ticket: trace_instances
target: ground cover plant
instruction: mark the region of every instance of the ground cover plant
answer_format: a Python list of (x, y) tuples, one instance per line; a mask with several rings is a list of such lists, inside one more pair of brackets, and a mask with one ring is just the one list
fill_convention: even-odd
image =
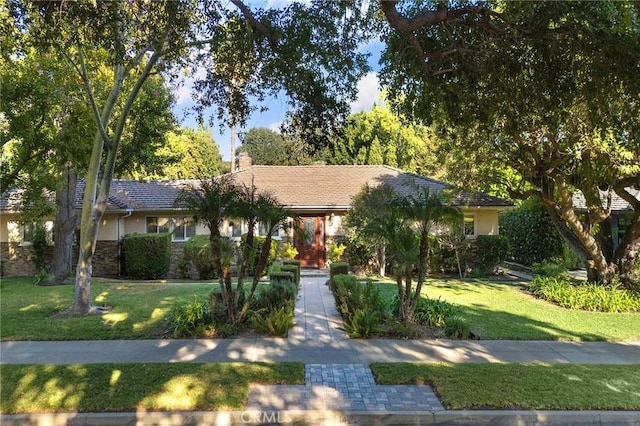
[(25, 365), (0, 365), (0, 380), (3, 391), (0, 396), (0, 412), (5, 414), (55, 412), (99, 412), (144, 410), (155, 411), (186, 410), (242, 410), (246, 403), (250, 383), (271, 384), (302, 384), (304, 380), (304, 367), (302, 363), (283, 362), (279, 363), (227, 363), (205, 364), (192, 363), (140, 364)]
[[(482, 339), (542, 340), (603, 341), (622, 341), (640, 338), (640, 313), (617, 313), (591, 312), (566, 309), (552, 303), (537, 299), (522, 286), (511, 283), (499, 283), (478, 279), (428, 279), (421, 295), (432, 299), (440, 298), (457, 306), (473, 334)], [(387, 301), (391, 301), (396, 291), (394, 282), (382, 280), (378, 282), (382, 298)]]
[(372, 363), (371, 367), (378, 384), (428, 384), (432, 386), (447, 409), (538, 409), (561, 410), (640, 410), (640, 370), (637, 365), (523, 364), (488, 363), (452, 364)]
[(555, 303), (564, 308), (605, 312), (640, 312), (640, 294), (621, 288), (614, 283), (606, 286), (592, 283), (578, 282), (573, 282), (565, 278), (537, 277), (526, 286), (534, 295), (542, 299)]

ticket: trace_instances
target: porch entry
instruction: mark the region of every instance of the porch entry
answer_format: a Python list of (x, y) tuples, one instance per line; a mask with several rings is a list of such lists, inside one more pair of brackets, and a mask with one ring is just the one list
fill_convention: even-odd
[(300, 217), (295, 237), (296, 247), (299, 253), (298, 257), (301, 262), (301, 267), (313, 267), (317, 268), (324, 267), (326, 262), (325, 237), (325, 215), (319, 216), (306, 216)]

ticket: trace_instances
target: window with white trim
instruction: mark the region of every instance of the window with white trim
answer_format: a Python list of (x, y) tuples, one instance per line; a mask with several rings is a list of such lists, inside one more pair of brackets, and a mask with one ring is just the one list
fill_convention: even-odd
[(147, 233), (160, 233), (169, 232), (172, 236), (172, 241), (185, 241), (195, 235), (196, 225), (192, 217), (186, 216), (165, 217), (155, 216), (150, 216), (146, 218), (146, 225)]
[(463, 232), (465, 237), (469, 237), (469, 238), (477, 236), (476, 235), (476, 216), (474, 215), (464, 215), (463, 224)]

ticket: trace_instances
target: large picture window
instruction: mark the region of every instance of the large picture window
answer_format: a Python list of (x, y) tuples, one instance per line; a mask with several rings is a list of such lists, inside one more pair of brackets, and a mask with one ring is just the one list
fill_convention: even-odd
[(159, 233), (168, 232), (172, 234), (172, 241), (185, 241), (194, 236), (196, 227), (193, 218), (185, 216), (167, 217), (151, 216), (146, 218), (147, 233)]

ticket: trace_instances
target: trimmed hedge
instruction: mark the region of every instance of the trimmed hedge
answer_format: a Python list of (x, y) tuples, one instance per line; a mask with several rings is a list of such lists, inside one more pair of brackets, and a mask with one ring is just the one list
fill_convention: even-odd
[(158, 233), (156, 234), (134, 234), (123, 238), (123, 243), (127, 275), (132, 278), (137, 279), (157, 279), (166, 278), (170, 267), (171, 249), (171, 233)]
[(300, 283), (300, 270), (299, 266), (291, 264), (283, 264), (281, 267), (281, 272), (290, 272), (293, 274), (294, 282), (297, 285), (301, 284)]
[(330, 264), (330, 277), (332, 278), (336, 275), (347, 275), (349, 272), (349, 264), (345, 262), (334, 262)]
[(199, 275), (199, 279), (203, 279), (207, 280), (216, 278), (216, 273), (210, 246), (209, 235), (195, 235), (188, 240), (184, 245), (184, 257), (186, 262), (194, 265)]
[(291, 272), (286, 271), (288, 272), (278, 271), (280, 272), (274, 272), (270, 274), (269, 278), (272, 283), (277, 282), (293, 282), (294, 280), (294, 274)]

